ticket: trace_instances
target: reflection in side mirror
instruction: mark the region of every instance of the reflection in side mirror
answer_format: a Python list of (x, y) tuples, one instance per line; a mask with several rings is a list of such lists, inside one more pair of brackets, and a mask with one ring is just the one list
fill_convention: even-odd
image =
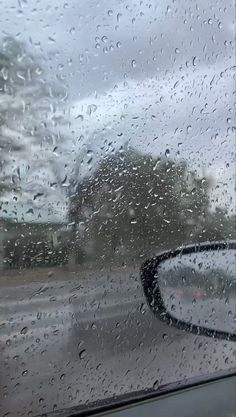
[(214, 243), (188, 247), (171, 252), (164, 253), (145, 263), (142, 269), (142, 283), (147, 301), (154, 314), (169, 324), (193, 333), (206, 335), (228, 340), (236, 340), (236, 243)]

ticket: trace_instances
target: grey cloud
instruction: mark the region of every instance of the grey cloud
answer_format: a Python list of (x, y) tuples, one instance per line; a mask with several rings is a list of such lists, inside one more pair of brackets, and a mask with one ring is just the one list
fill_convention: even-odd
[[(39, 49), (47, 61), (48, 69), (61, 76), (70, 90), (72, 99), (89, 94), (95, 91), (104, 91), (126, 78), (144, 79), (161, 71), (178, 71), (181, 66), (191, 65), (194, 56), (198, 65), (217, 65), (221, 61), (227, 60), (233, 53), (233, 1), (228, 2), (227, 7), (223, 1), (213, 2), (182, 0), (169, 2), (171, 3), (156, 1), (149, 3), (130, 1), (126, 2), (115, 0), (109, 2), (102, 0), (99, 3), (93, 0), (89, 1), (65, 1), (49, 2), (45, 0), (29, 2), (24, 5), (24, 1), (20, 10), (17, 2), (10, 0), (8, 5), (2, 5), (2, 17), (0, 23), (3, 31), (11, 32), (14, 23), (14, 32), (28, 43), (31, 37), (35, 50)], [(134, 60), (136, 65), (131, 66)], [(8, 21), (4, 20), (8, 15)]]

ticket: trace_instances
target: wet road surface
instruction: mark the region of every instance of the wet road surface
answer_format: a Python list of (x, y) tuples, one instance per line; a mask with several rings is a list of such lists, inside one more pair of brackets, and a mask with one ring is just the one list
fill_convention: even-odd
[(1, 280), (0, 305), (1, 312), (0, 333), (1, 358), (0, 365), (0, 415), (13, 416), (33, 416), (52, 411), (70, 407), (152, 387), (157, 390), (163, 385), (201, 375), (207, 375), (222, 369), (226, 370), (235, 366), (234, 344), (232, 343), (184, 333), (183, 331), (168, 327), (153, 316), (145, 302), (137, 269), (125, 268), (118, 271), (85, 270), (75, 273), (61, 271), (43, 280), (39, 278), (23, 280), (13, 276)]

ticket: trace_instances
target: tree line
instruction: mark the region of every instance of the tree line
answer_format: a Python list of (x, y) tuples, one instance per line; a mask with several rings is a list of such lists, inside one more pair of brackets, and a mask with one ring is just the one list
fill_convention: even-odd
[(75, 224), (83, 226), (83, 237), (79, 234), (74, 233), (74, 241), (80, 240), (77, 250), (81, 249), (81, 255), (83, 259), (83, 247), (88, 247), (91, 259), (95, 259), (98, 257), (102, 260), (116, 258), (122, 259), (145, 258), (158, 251), (174, 248), (182, 244), (196, 243), (200, 241), (233, 239), (235, 235), (235, 216), (229, 216), (222, 208), (210, 209), (210, 193), (211, 179), (200, 177), (194, 172), (189, 169), (185, 161), (177, 162), (168, 158), (158, 157), (143, 154), (131, 148), (126, 151), (122, 150), (107, 156), (102, 160), (93, 174), (78, 185), (76, 192), (71, 196), (70, 213), (71, 221)]

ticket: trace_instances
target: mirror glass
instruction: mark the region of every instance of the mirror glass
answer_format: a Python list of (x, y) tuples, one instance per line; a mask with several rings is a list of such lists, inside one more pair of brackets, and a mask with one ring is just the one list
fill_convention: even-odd
[(157, 274), (159, 288), (163, 302), (167, 311), (172, 317), (185, 322), (210, 329), (232, 333), (236, 333), (236, 251), (233, 249), (221, 250), (204, 251), (196, 253), (181, 254), (173, 258), (167, 259), (159, 264)]

